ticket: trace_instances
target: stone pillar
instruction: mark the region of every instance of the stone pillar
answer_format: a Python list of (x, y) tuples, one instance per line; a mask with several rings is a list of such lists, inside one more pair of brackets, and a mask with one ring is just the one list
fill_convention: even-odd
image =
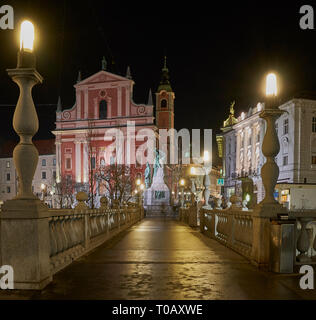
[(89, 179), (89, 167), (88, 160), (89, 162), (88, 151), (88, 143), (85, 141), (83, 145), (83, 183), (88, 183)]
[(76, 140), (75, 143), (75, 158), (76, 168), (75, 173), (76, 181), (77, 183), (81, 183), (82, 179), (81, 178), (81, 142), (80, 140)]
[(266, 161), (261, 170), (261, 175), (265, 191), (265, 198), (254, 208), (253, 217), (253, 241), (251, 259), (253, 264), (259, 267), (268, 268), (270, 257), (269, 245), (270, 233), (270, 222), (271, 218), (277, 218), (278, 214), (286, 212), (286, 209), (274, 199), (274, 190), (279, 174), (279, 169), (274, 159), (280, 150), (279, 142), (275, 127), (275, 120), (284, 112), (277, 107), (275, 98), (271, 97), (267, 101), (265, 109), (260, 113), (260, 117), (266, 121), (267, 127), (262, 146), (263, 155), (266, 157)]
[(206, 207), (210, 206), (208, 204), (210, 193), (209, 187), (210, 185), (210, 179), (209, 175), (210, 171), (208, 167), (205, 167), (204, 170), (205, 170), (204, 185), (204, 193), (205, 205)]
[(43, 289), (52, 279), (50, 268), (49, 214), (47, 206), (42, 203), (32, 192), (32, 181), (38, 161), (38, 152), (31, 139), (37, 131), (39, 126), (37, 114), (34, 105), (31, 92), (33, 86), (38, 83), (41, 83), (43, 79), (39, 73), (35, 70), (35, 55), (31, 52), (27, 52), (22, 49), (18, 54), (18, 67), (7, 71), (12, 80), (18, 84), (20, 91), (19, 97), (13, 117), (13, 128), (20, 138), (19, 144), (14, 148), (13, 157), (19, 181), (19, 186), (17, 195), (14, 199), (6, 201), (2, 207), (1, 218), (1, 243), (2, 264), (11, 265), (14, 271), (14, 289)]
[(55, 142), (56, 146), (56, 181), (58, 184), (61, 180), (61, 142), (57, 141)]

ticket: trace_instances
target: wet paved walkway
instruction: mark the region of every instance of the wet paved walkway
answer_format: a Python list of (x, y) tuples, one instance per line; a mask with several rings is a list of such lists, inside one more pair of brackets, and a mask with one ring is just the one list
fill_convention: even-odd
[(41, 292), (10, 291), (0, 292), (0, 299), (94, 299), (221, 299), (289, 299), (316, 298), (315, 290), (307, 292), (298, 288), (299, 276), (295, 275), (288, 276), (271, 274), (260, 271), (253, 267), (247, 260), (213, 240), (209, 239), (193, 229), (175, 220), (153, 218), (144, 220), (77, 261), (54, 276), (54, 281)]

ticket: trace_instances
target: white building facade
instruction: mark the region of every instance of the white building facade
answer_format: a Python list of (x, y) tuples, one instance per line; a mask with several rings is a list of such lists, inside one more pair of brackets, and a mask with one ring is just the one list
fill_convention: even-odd
[[(55, 207), (54, 198), (55, 193), (54, 186), (56, 179), (56, 166), (55, 143), (55, 139), (50, 139), (48, 140), (40, 140), (34, 141), (34, 145), (37, 147), (39, 154), (39, 158), (32, 184), (32, 189), (34, 193), (50, 207)], [(2, 205), (4, 201), (14, 198), (17, 194), (18, 186), (18, 178), (13, 159), (12, 153), (16, 143), (8, 142), (1, 151), (0, 156), (0, 170), (1, 174), (0, 179), (0, 204)]]
[[(264, 120), (259, 117), (260, 113), (264, 108), (264, 103), (258, 103), (256, 107), (250, 108), (247, 113), (242, 113), (238, 118), (234, 118), (234, 113), (232, 109), (229, 117), (224, 123), (222, 130), (222, 134), (217, 135), (217, 139), (220, 157), (223, 159), (223, 174), (225, 181), (223, 194), (226, 198), (235, 193), (244, 198), (246, 193), (252, 193), (257, 203), (263, 199), (264, 195), (264, 190), (260, 174), (261, 168), (265, 162), (265, 158), (262, 153), (262, 144), (266, 128), (266, 124)], [(316, 101), (307, 99), (292, 99), (278, 107), (285, 112), (276, 121), (276, 128), (280, 144), (280, 151), (276, 158), (280, 171), (278, 180), (278, 184), (303, 184), (307, 185), (316, 184)], [(280, 199), (279, 190), (277, 187), (275, 196)], [(252, 185), (249, 190), (247, 183)]]

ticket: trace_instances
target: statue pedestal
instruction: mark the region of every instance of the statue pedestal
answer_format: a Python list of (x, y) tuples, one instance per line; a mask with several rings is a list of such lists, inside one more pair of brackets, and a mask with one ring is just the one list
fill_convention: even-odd
[(152, 216), (167, 215), (172, 213), (172, 209), (170, 205), (170, 191), (168, 187), (164, 181), (164, 177), (163, 168), (158, 168), (156, 176), (153, 177), (153, 182), (150, 188), (146, 189), (144, 193), (144, 207), (146, 211), (147, 216)]

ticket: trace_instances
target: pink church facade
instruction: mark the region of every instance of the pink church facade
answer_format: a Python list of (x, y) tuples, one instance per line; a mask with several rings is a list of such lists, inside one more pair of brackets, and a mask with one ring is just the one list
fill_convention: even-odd
[[(109, 163), (112, 157), (116, 157), (115, 150), (114, 153), (108, 148), (114, 141), (106, 141), (105, 136), (109, 129), (118, 128), (126, 135), (128, 122), (133, 122), (135, 125), (135, 133), (142, 129), (150, 129), (156, 132), (157, 128), (154, 122), (154, 106), (150, 99), (148, 105), (134, 103), (132, 98), (134, 81), (128, 76), (125, 77), (102, 70), (95, 74), (81, 81), (74, 85), (76, 92), (76, 101), (73, 107), (69, 109), (61, 110), (60, 101), (56, 113), (56, 128), (53, 132), (56, 138), (56, 178), (57, 182), (61, 181), (62, 177), (70, 177), (78, 184), (89, 184), (89, 162), (92, 158), (93, 165), (96, 169), (100, 164)], [(137, 175), (143, 178), (145, 166), (145, 161), (140, 161), (133, 165)], [(128, 150), (128, 141), (124, 138), (124, 147), (121, 156), (125, 159), (126, 157), (125, 150)], [(144, 142), (139, 141), (135, 141), (136, 148)]]

